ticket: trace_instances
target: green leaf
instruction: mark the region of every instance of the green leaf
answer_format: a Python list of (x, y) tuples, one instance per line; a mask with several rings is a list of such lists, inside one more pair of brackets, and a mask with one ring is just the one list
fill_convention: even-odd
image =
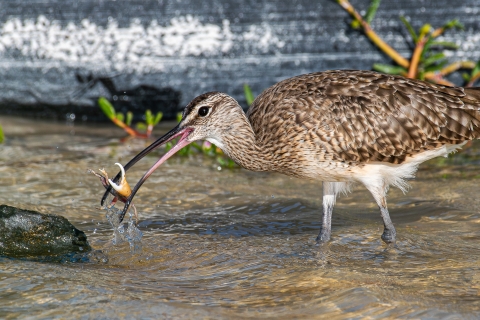
[(177, 152), (180, 156), (187, 156), (192, 153), (192, 151), (190, 147), (190, 145), (188, 145), (184, 147)]
[(99, 106), (103, 112), (108, 118), (112, 120), (115, 119), (115, 110), (113, 106), (106, 98), (102, 97), (101, 96), (98, 100), (98, 102)]
[(178, 114), (177, 112), (176, 119), (178, 123), (181, 122), (183, 116), (181, 112), (179, 112)]
[(126, 115), (126, 122), (125, 120), (126, 125), (131, 126), (131, 124), (133, 117), (133, 113), (129, 111), (128, 111)]
[(120, 122), (124, 122), (124, 114), (120, 112), (119, 112), (115, 114), (117, 115), (116, 116), (117, 120), (122, 121)]
[(458, 45), (452, 42), (444, 41), (432, 41), (430, 45), (433, 46), (437, 47), (441, 47), (451, 49), (458, 49), (459, 47)]
[(419, 70), (417, 75), (417, 79), (421, 80), (425, 80), (425, 72), (421, 70)]
[(229, 158), (227, 160), (228, 162), (227, 167), (230, 168), (234, 168), (238, 166), (236, 162)]
[(376, 64), (373, 65), (373, 69), (380, 72), (388, 74), (399, 75), (405, 74), (406, 73), (406, 69), (402, 67), (398, 66), (389, 65), (376, 63)]
[(427, 67), (439, 61), (440, 60), (445, 59), (445, 54), (443, 53), (435, 53), (437, 54), (433, 54), (426, 58), (422, 61), (421, 59), (421, 63), (422, 62), (424, 67)]
[(248, 84), (244, 84), (244, 93), (246, 101), (249, 107), (253, 102), (254, 100), (254, 97), (250, 87)]
[(6, 140), (5, 139), (2, 127), (0, 125), (0, 143), (2, 143)]
[(442, 60), (440, 63), (428, 66), (429, 67), (424, 67), (424, 71), (426, 72), (430, 72), (439, 71), (445, 67), (448, 63), (448, 61), (446, 60)]
[(480, 73), (480, 59), (472, 70), (471, 75), (472, 76), (476, 75), (479, 71)]
[(434, 38), (428, 37), (427, 41), (425, 42), (424, 47), (421, 53), (420, 57), (420, 61), (424, 61), (426, 58), (432, 54), (431, 51), (431, 46)]
[(153, 125), (153, 120), (154, 122), (153, 116), (150, 110), (148, 108), (145, 113), (145, 121), (147, 125)]
[(163, 116), (163, 113), (162, 112), (158, 112), (155, 117), (153, 124), (154, 126), (158, 124), (161, 120)]
[(432, 51), (434, 49), (440, 49), (436, 47), (441, 47), (436, 45), (437, 41), (435, 41), (435, 38), (430, 37), (432, 36), (428, 36), (426, 41), (422, 52), (420, 61), (422, 61), (427, 58), (428, 58), (429, 55), (433, 54)]
[(364, 19), (366, 22), (370, 24), (374, 17), (377, 11), (380, 4), (381, 0), (372, 0), (370, 5), (368, 9), (366, 15), (365, 13)]
[(233, 168), (237, 166), (235, 162), (229, 158), (227, 157), (218, 156), (216, 159), (217, 163), (221, 165), (220, 166), (227, 168)]
[(142, 122), (138, 122), (136, 125), (137, 130), (142, 131), (148, 130), (147, 129), (147, 124), (146, 124)]
[(195, 149), (199, 151), (203, 151), (203, 150), (202, 146), (197, 143), (198, 142), (194, 142), (188, 145)]
[(225, 166), (226, 162), (224, 158), (219, 156), (219, 157), (216, 158), (217, 162), (218, 163), (222, 166)]
[(443, 28), (446, 30), (447, 29), (453, 28), (457, 28), (463, 30), (464, 30), (464, 25), (461, 23), (460, 23), (458, 19), (453, 19), (444, 24)]
[(415, 44), (418, 40), (418, 36), (415, 31), (414, 29), (409, 22), (404, 16), (400, 16), (400, 20), (403, 22), (407, 29)]
[(466, 82), (470, 81), (471, 77), (471, 75), (465, 72), (463, 72), (462, 75), (463, 80)]

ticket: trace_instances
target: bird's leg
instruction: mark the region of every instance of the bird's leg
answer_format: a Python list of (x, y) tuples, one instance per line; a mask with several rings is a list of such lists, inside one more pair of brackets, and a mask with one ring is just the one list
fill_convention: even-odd
[(394, 226), (389, 215), (389, 213), (385, 202), (385, 206), (383, 207), (379, 205), (384, 224), (384, 230), (382, 234), (381, 238), (385, 243), (390, 244), (395, 244), (396, 240), (396, 231)]
[(319, 234), (316, 239), (317, 242), (324, 243), (329, 241), (331, 236), (331, 224), (332, 218), (333, 208), (335, 204), (336, 198), (335, 182), (323, 182), (323, 203), (322, 222)]
[(380, 210), (384, 225), (384, 230), (381, 238), (385, 243), (390, 244), (395, 244), (396, 240), (396, 231), (394, 226), (392, 222), (387, 208), (386, 195), (387, 188), (385, 186), (377, 187), (371, 187), (367, 186), (367, 188), (372, 194)]

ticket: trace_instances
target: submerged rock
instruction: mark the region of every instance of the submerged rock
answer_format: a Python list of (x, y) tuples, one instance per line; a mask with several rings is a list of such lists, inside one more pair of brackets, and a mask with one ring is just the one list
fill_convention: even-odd
[(86, 252), (92, 250), (83, 231), (76, 229), (65, 217), (49, 214), (43, 214), (35, 211), (25, 210), (5, 205), (0, 205), (0, 256), (18, 257), (45, 256), (51, 256), (60, 255), (77, 252)]

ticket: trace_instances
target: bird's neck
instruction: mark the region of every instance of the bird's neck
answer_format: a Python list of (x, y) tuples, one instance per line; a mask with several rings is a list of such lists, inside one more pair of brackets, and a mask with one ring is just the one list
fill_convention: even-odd
[(267, 171), (271, 170), (270, 166), (271, 162), (261, 148), (257, 143), (255, 134), (250, 123), (242, 110), (242, 115), (240, 121), (237, 120), (232, 122), (221, 134), (222, 140), (211, 139), (207, 139), (211, 142), (215, 144), (222, 149), (227, 156), (228, 156), (238, 164), (244, 168), (253, 171)]

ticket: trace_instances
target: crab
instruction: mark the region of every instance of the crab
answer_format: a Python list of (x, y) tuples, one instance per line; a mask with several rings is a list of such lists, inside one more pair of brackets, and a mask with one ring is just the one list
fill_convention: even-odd
[[(125, 170), (123, 166), (119, 163), (114, 163), (119, 167), (121, 171), (121, 175), (120, 180), (118, 184), (108, 178), (108, 175), (105, 169), (99, 169), (100, 173), (96, 173), (94, 170), (88, 169), (87, 172), (91, 173), (98, 177), (101, 181), (103, 186), (108, 190), (111, 185), (110, 192), (114, 197), (111, 202), (107, 207), (109, 209), (115, 206), (116, 202), (119, 200), (124, 203), (126, 203), (129, 196), (131, 195), (132, 191), (126, 179)], [(137, 223), (138, 221), (137, 210), (132, 202), (131, 206), (134, 211), (134, 215)]]

